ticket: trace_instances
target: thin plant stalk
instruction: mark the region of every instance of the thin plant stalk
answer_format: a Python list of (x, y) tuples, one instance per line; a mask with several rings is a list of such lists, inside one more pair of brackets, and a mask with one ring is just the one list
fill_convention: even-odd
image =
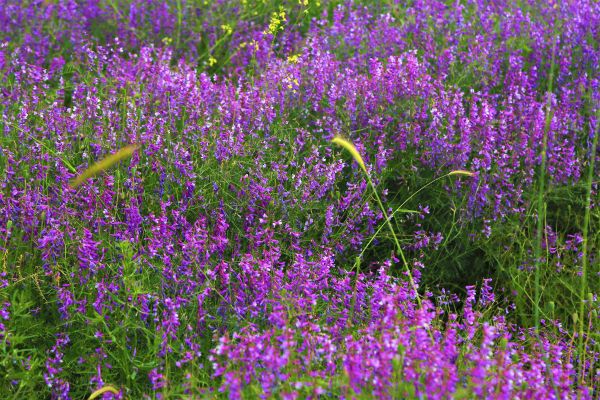
[[(432, 180), (417, 190), (413, 193), (398, 207), (388, 216), (385, 222), (389, 223), (397, 213), (417, 213), (417, 211), (413, 210), (404, 209), (403, 207), (413, 198), (419, 193), (428, 187), (432, 185), (438, 181), (451, 176), (467, 176), (472, 177), (476, 175), (472, 172), (460, 170), (456, 170), (438, 177)], [(362, 251), (359, 256), (361, 258), (368, 247), (377, 236), (385, 224), (379, 225), (379, 227), (371, 237), (364, 247)]]
[(584, 369), (583, 363), (585, 350), (583, 336), (584, 330), (584, 311), (587, 288), (588, 262), (589, 230), (591, 210), (592, 185), (594, 176), (596, 152), (598, 144), (598, 136), (600, 132), (600, 107), (597, 107), (596, 114), (596, 123), (591, 148), (590, 160), (588, 173), (586, 181), (586, 202), (582, 233), (583, 238), (582, 245), (582, 272), (580, 284), (580, 303), (579, 312), (580, 320), (578, 336), (578, 351), (581, 362), (581, 378), (583, 381)]
[(415, 283), (407, 261), (391, 222), (391, 218), (388, 214), (384, 207), (380, 197), (368, 173), (366, 175), (369, 185), (370, 185), (375, 196), (379, 207), (383, 214), (385, 218), (385, 225), (387, 225), (393, 238), (399, 255), (400, 255), (410, 281), (412, 287), (418, 300), (420, 301), (417, 291)]
[(546, 108), (545, 113), (545, 120), (541, 153), (541, 159), (540, 174), (537, 197), (537, 226), (535, 252), (534, 294), (534, 311), (535, 331), (539, 332), (540, 316), (540, 299), (541, 295), (540, 282), (541, 268), (542, 244), (545, 218), (544, 215), (545, 206), (544, 202), (545, 192), (546, 167), (547, 159), (548, 136), (552, 115), (550, 111), (551, 105), (551, 99), (553, 79), (553, 74), (555, 62), (555, 50), (556, 42), (554, 42), (552, 53), (551, 65), (549, 73)]

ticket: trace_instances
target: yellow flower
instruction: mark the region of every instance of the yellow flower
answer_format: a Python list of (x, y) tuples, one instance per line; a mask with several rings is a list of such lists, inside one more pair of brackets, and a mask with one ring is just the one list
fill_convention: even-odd
[(226, 35), (230, 35), (233, 31), (232, 27), (228, 24), (223, 24), (225, 25), (221, 25), (221, 29), (225, 32)]
[(282, 24), (287, 21), (286, 16), (286, 12), (281, 7), (279, 13), (275, 12), (272, 13), (268, 29), (264, 32), (265, 34), (270, 33), (275, 36), (278, 31), (283, 29)]

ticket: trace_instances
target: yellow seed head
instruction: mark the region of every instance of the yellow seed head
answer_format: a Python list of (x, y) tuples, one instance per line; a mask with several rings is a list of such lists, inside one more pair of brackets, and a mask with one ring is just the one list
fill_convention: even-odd
[(119, 392), (116, 388), (110, 385), (107, 385), (93, 392), (88, 399), (89, 400), (93, 400), (97, 398), (101, 395), (105, 393), (110, 392), (114, 394), (118, 394)]
[(340, 136), (336, 136), (332, 139), (332, 143), (336, 144), (342, 147), (348, 151), (363, 170), (365, 173), (367, 172), (365, 164), (360, 154), (356, 148), (353, 143), (345, 139)]
[(73, 188), (75, 188), (82, 184), (84, 181), (90, 178), (107, 169), (113, 165), (126, 158), (130, 157), (139, 147), (136, 143), (125, 147), (121, 149), (115, 153), (94, 164), (83, 172), (77, 177), (71, 181), (70, 186)]
[(475, 173), (469, 171), (463, 170), (452, 170), (448, 175), (450, 176), (457, 175), (473, 177), (475, 176)]

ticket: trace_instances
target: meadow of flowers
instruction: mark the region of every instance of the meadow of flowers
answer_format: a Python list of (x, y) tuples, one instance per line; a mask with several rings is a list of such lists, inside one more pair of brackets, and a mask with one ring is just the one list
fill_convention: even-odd
[(591, 399), (600, 397), (600, 152), (598, 141), (600, 110), (600, 3), (594, 0), (343, 1), (339, 0), (0, 0), (0, 395), (1, 399), (342, 398), (408, 398)]

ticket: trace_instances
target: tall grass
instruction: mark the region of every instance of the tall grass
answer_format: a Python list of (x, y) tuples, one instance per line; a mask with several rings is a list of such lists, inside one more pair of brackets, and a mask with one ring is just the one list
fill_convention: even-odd
[[(411, 286), (420, 305), (420, 298), (410, 267), (391, 221), (392, 216), (388, 214), (386, 209), (383, 204), (375, 186), (366, 167), (362, 157), (352, 142), (339, 136), (337, 136), (332, 139), (332, 143), (339, 145), (348, 151), (361, 168), (376, 199), (379, 208), (385, 218), (384, 223), (388, 228), (393, 238), (397, 254), (400, 256)], [(360, 255), (356, 260), (356, 273), (358, 276), (360, 265)]]
[(379, 234), (385, 225), (388, 228), (394, 240), (395, 247), (397, 252), (400, 256), (411, 287), (413, 290), (418, 303), (421, 304), (421, 300), (416, 283), (407, 260), (392, 223), (394, 216), (399, 213), (418, 213), (414, 210), (408, 210), (403, 208), (407, 203), (423, 190), (444, 178), (456, 176), (471, 177), (475, 177), (474, 173), (464, 170), (454, 170), (444, 175), (434, 179), (414, 192), (398, 207), (389, 213), (383, 204), (360, 153), (352, 142), (340, 136), (335, 136), (331, 142), (342, 147), (350, 153), (362, 170), (375, 197), (379, 208), (384, 217), (384, 221), (364, 244), (360, 253), (355, 259), (354, 265), (355, 277), (352, 311), (354, 308), (354, 304), (356, 293), (356, 285), (358, 274), (360, 274), (360, 267), (365, 253), (373, 241)]

